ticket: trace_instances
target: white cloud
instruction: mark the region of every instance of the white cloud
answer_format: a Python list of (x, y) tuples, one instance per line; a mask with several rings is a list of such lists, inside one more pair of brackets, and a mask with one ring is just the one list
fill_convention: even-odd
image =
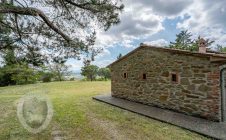
[(158, 15), (170, 18), (170, 17), (174, 17), (178, 15), (182, 12), (191, 4), (192, 4), (193, 0), (160, 0), (128, 0), (127, 3), (133, 3), (135, 5), (139, 5), (141, 9), (146, 8), (152, 9), (152, 11)]
[(110, 56), (110, 54), (111, 54), (109, 50), (105, 48), (103, 48), (103, 51), (99, 54), (96, 56), (96, 59), (108, 56)]
[(163, 39), (160, 39), (156, 40), (148, 42), (144, 42), (144, 44), (153, 45), (154, 46), (163, 47), (168, 45), (169, 43), (169, 42)]
[(156, 33), (164, 29), (161, 23), (163, 20), (163, 18), (153, 13), (151, 9), (146, 9), (134, 10), (136, 9), (135, 7), (131, 10), (127, 10), (127, 8), (123, 14), (122, 14), (121, 18), (121, 22), (119, 25), (112, 28), (107, 32), (107, 34), (112, 35), (116, 37), (128, 37), (132, 39), (133, 38), (138, 38), (143, 37), (147, 35), (151, 35)]
[(103, 59), (100, 61), (94, 61), (93, 64), (96, 65), (101, 68), (104, 67), (105, 67), (114, 61), (116, 60), (113, 60), (109, 59), (111, 60)]
[(187, 29), (197, 36), (200, 35), (205, 38), (208, 38), (216, 41), (215, 45), (217, 44), (221, 44), (226, 45), (226, 34), (225, 30), (226, 30), (225, 24), (226, 20), (226, 10), (225, 12), (226, 5), (226, 1), (224, 0), (200, 0), (198, 1), (194, 1), (193, 4), (188, 7), (183, 13), (185, 20), (177, 24), (177, 28), (182, 29)]
[(143, 7), (140, 5), (131, 1), (125, 1), (125, 7), (124, 12), (120, 15), (121, 21), (121, 23), (112, 27), (111, 29), (106, 32), (101, 31), (97, 31), (97, 40), (96, 45), (98, 45), (104, 47), (111, 47), (115, 46), (119, 44), (123, 45), (126, 47), (134, 47), (133, 45), (134, 41), (147, 37), (159, 32), (160, 31), (164, 30), (162, 23), (164, 19), (163, 17), (153, 12), (152, 8), (147, 6)]
[(96, 45), (104, 47), (110, 47), (117, 46), (118, 44), (122, 45), (126, 47), (134, 47), (134, 42), (142, 39), (146, 39), (151, 37), (153, 35), (163, 30), (164, 30), (163, 23), (163, 21), (167, 18), (172, 18), (176, 17), (185, 11), (185, 9), (191, 5), (193, 0), (170, 0), (166, 1), (160, 0), (150, 0), (152, 1), (144, 0), (126, 0), (122, 2), (125, 4), (125, 8), (123, 12), (120, 17), (121, 17), (121, 23), (118, 25), (114, 26), (108, 31), (107, 32), (97, 31), (97, 40)]

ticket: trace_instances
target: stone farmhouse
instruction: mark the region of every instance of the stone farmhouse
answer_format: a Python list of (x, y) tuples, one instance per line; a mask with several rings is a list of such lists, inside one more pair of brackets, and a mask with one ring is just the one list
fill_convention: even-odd
[(224, 77), (226, 68), (226, 56), (225, 54), (207, 50), (205, 40), (201, 39), (199, 42), (199, 52), (195, 52), (150, 46), (142, 44), (136, 49), (113, 63), (108, 66), (111, 70), (112, 80), (112, 97), (122, 98), (128, 100), (162, 108), (195, 116), (218, 122), (226, 121), (226, 101)]

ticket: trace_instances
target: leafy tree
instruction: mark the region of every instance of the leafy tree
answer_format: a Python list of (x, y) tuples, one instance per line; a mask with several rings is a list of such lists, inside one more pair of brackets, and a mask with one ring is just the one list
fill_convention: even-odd
[(5, 54), (3, 56), (3, 60), (6, 66), (7, 65), (12, 65), (17, 63), (17, 59), (15, 55), (15, 50), (14, 49), (10, 47), (11, 48), (7, 48), (5, 51)]
[(10, 73), (6, 67), (1, 67), (0, 70), (0, 86), (17, 85), (16, 84), (16, 80), (15, 82), (12, 78), (12, 73)]
[(111, 76), (110, 72), (110, 69), (108, 68), (100, 68), (98, 72), (98, 75), (103, 78), (104, 78), (105, 82), (108, 78), (109, 80)]
[(194, 48), (193, 45), (194, 42), (193, 41), (191, 38), (192, 36), (191, 32), (188, 32), (187, 30), (185, 31), (181, 31), (178, 35), (177, 33), (175, 42), (170, 42), (170, 46), (168, 47), (176, 49), (188, 50), (193, 51), (197, 49), (198, 48)]
[(226, 51), (226, 47), (224, 47), (221, 45), (217, 44), (217, 51), (220, 52), (224, 52), (225, 54)]
[(42, 82), (47, 83), (47, 82), (51, 82), (52, 80), (53, 77), (54, 79), (54, 74), (50, 72), (44, 72), (43, 74), (42, 72), (42, 77), (41, 78)]
[(9, 69), (10, 69), (9, 71), (12, 75), (12, 80), (16, 81), (16, 84), (20, 85), (23, 84), (32, 84), (36, 82), (39, 78), (40, 76), (38, 71), (32, 68), (30, 68), (26, 63), (24, 64), (18, 64), (9, 66), (8, 70)]
[(24, 84), (30, 84), (34, 83), (38, 80), (40, 75), (37, 73), (40, 73), (36, 70), (32, 68), (31, 68), (26, 64), (16, 64), (12, 65), (5, 65), (2, 69), (1, 67), (0, 74), (0, 79), (1, 83), (0, 86), (15, 85), (15, 84), (19, 85)]
[[(17, 84), (24, 84), (35, 83), (39, 78), (39, 71), (34, 68), (33, 66), (37, 66), (38, 63), (32, 60), (38, 60), (38, 56), (37, 55), (29, 56), (29, 54), (33, 51), (31, 50), (26, 50), (29, 52), (21, 53), (22, 52), (18, 45), (14, 43), (11, 37), (11, 32), (8, 27), (2, 26), (0, 25), (0, 56), (3, 60), (2, 65), (4, 65), (0, 69), (0, 86), (14, 85)], [(6, 16), (4, 16), (0, 13), (0, 23), (5, 19)], [(38, 50), (36, 50), (36, 54)]]
[(121, 52), (117, 57), (117, 59), (120, 59), (122, 56)]
[(62, 81), (66, 78), (63, 78), (71, 73), (69, 70), (70, 66), (66, 65), (65, 62), (67, 61), (63, 60), (55, 60), (53, 64), (51, 65), (50, 66), (50, 71), (53, 75), (53, 77), (54, 77), (56, 81)]
[(11, 66), (17, 63), (15, 55), (14, 49), (8, 47), (5, 51), (5, 55), (2, 55), (3, 62), (4, 64), (2, 68), (0, 68), (0, 86), (15, 85), (16, 83), (16, 81), (12, 79), (12, 75), (13, 76), (11, 72), (10, 71), (12, 70), (10, 66)]
[(26, 84), (35, 83), (39, 78), (39, 71), (33, 67), (32, 67), (22, 59), (21, 58), (16, 56), (15, 50), (15, 46), (6, 46), (8, 47), (4, 48), (4, 54), (2, 55), (4, 64), (2, 68), (0, 70), (0, 82), (1, 82), (0, 86), (14, 85), (17, 84)]
[[(78, 58), (83, 53), (87, 53), (94, 50), (90, 50), (90, 46), (94, 44), (96, 37), (96, 29), (108, 30), (111, 26), (120, 22), (119, 13), (123, 11), (124, 6), (121, 2), (121, 0), (52, 0), (22, 0), (24, 1), (16, 0), (0, 0), (0, 14), (6, 16), (0, 22), (0, 27), (7, 28), (5, 29), (10, 30), (10, 42), (6, 43), (4, 42), (0, 44), (1, 48), (0, 49), (4, 47), (8, 43), (12, 44), (16, 44), (20, 46), (25, 51), (30, 47), (38, 47), (43, 50), (47, 52), (51, 58), (55, 57), (68, 58)], [(6, 33), (3, 33), (4, 37), (7, 37)]]
[(88, 65), (83, 67), (82, 66), (81, 72), (82, 70), (81, 75), (82, 75), (86, 77), (87, 77), (87, 79), (92, 81), (96, 79), (96, 77), (98, 74), (98, 68), (99, 70), (98, 66), (94, 65)]

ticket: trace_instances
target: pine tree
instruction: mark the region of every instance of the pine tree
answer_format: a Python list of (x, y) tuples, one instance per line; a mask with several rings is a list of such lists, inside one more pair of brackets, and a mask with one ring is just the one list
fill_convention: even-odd
[(188, 50), (193, 51), (193, 46), (192, 48), (194, 41), (191, 39), (192, 35), (190, 31), (189, 33), (187, 29), (186, 31), (181, 31), (178, 35), (177, 33), (175, 42), (170, 42), (170, 46), (169, 47), (171, 48), (184, 50)]
[[(103, 30), (108, 30), (112, 26), (120, 22), (119, 14), (123, 11), (124, 6), (120, 0), (24, 0), (22, 1), (18, 0), (0, 0), (0, 14), (8, 17), (3, 20), (0, 20), (0, 27), (8, 28), (11, 32), (12, 39), (12, 43), (16, 43), (19, 44), (23, 51), (24, 46), (36, 47), (38, 46), (42, 48), (42, 50), (48, 51), (52, 54), (59, 55), (63, 58), (65, 57), (70, 58), (78, 58), (84, 53), (93, 52), (90, 47), (94, 45), (96, 38), (96, 32), (97, 28)], [(37, 46), (32, 46), (35, 44)]]

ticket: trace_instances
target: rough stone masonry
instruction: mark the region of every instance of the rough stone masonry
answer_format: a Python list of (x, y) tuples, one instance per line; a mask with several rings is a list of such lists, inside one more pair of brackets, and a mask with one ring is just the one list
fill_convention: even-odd
[(223, 64), (218, 61), (210, 61), (210, 55), (177, 50), (153, 47), (143, 45), (131, 53), (110, 65), (112, 77), (112, 96), (146, 104), (185, 113), (191, 115), (200, 117), (215, 121), (221, 121), (221, 106), (220, 67)]

